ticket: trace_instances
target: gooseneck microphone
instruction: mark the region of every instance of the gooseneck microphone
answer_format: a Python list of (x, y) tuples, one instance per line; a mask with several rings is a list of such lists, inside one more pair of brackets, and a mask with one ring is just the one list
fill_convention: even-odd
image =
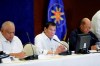
[(26, 32), (26, 33), (29, 43), (31, 43), (28, 32)]
[(29, 42), (28, 42), (31, 46), (33, 54), (33, 55), (31, 55), (29, 56), (24, 58), (25, 60), (29, 60), (38, 59), (38, 55), (34, 55), (34, 54), (34, 50), (32, 45), (33, 45), (30, 40), (30, 38), (28, 32), (26, 32), (28, 39)]
[(64, 44), (60, 42), (55, 39), (52, 39), (55, 41), (59, 43), (68, 49), (69, 47), (69, 46)]
[(33, 50), (33, 54), (34, 56), (34, 52), (31, 41), (30, 42), (30, 38), (28, 32), (26, 32), (29, 42), (27, 43), (31, 44), (32, 52)]
[[(67, 50), (63, 52), (59, 53), (59, 55), (71, 55), (72, 53), (73, 52), (69, 51), (69, 46), (66, 42), (64, 43), (60, 42), (55, 39), (52, 39), (55, 41), (59, 43), (65, 47), (66, 49), (67, 47)], [(65, 46), (65, 44), (66, 44), (66, 45)]]
[(98, 39), (99, 38), (95, 38), (91, 36), (91, 39), (96, 40), (94, 41), (100, 42)]

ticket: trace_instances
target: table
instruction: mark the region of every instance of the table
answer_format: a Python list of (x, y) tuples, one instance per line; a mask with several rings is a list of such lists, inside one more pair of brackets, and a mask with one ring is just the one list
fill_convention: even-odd
[(81, 55), (83, 54), (79, 55), (73, 55), (63, 56), (59, 56), (58, 58), (44, 59), (36, 60), (26, 61), (22, 62), (24, 61), (16, 63), (1, 63), (0, 66), (100, 66), (100, 53), (90, 53), (92, 54), (87, 54)]

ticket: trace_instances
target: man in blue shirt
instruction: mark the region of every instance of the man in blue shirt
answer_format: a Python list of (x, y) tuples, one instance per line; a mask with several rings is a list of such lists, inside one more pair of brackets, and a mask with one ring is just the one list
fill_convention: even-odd
[(73, 51), (73, 49), (74, 51), (77, 43), (77, 38), (78, 36), (76, 35), (81, 34), (88, 34), (92, 37), (90, 41), (90, 45), (89, 49), (96, 50), (96, 46), (95, 43), (99, 41), (95, 35), (90, 31), (91, 27), (91, 21), (87, 18), (83, 18), (80, 23), (80, 24), (79, 28), (76, 29), (71, 32), (69, 39), (69, 50)]

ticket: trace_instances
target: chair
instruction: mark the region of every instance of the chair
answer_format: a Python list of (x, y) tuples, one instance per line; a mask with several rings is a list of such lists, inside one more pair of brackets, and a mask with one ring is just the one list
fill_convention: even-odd
[(30, 56), (34, 54), (35, 56), (37, 53), (36, 46), (32, 44), (26, 44), (24, 47), (23, 52), (25, 52), (26, 56)]

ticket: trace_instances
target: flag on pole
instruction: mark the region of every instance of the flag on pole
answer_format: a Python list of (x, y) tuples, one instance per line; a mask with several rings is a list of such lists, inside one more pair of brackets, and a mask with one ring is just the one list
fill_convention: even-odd
[(66, 36), (67, 32), (66, 19), (64, 11), (64, 6), (62, 0), (50, 0), (48, 8), (48, 22), (55, 22), (57, 27), (56, 30), (56, 34), (60, 40), (64, 40)]

